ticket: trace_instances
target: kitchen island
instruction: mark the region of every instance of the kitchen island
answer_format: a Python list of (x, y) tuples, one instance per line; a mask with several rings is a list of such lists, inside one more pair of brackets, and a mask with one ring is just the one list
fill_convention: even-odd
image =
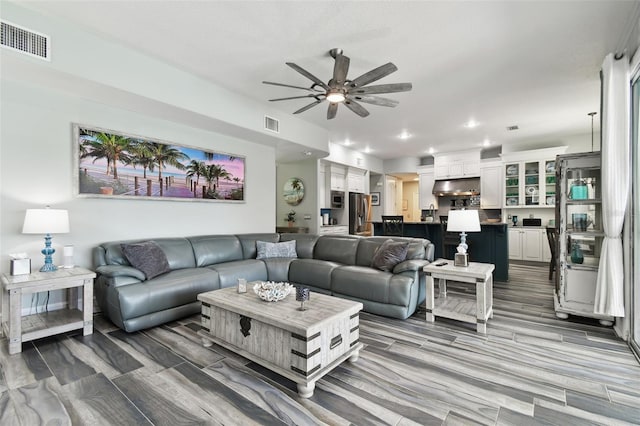
[[(506, 223), (495, 223), (481, 222), (481, 233), (467, 233), (467, 243), (469, 247), (469, 260), (473, 262), (490, 263), (495, 265), (494, 280), (508, 281), (508, 269), (509, 265), (508, 252), (508, 232)], [(455, 246), (443, 246), (443, 227), (439, 221), (429, 223), (425, 222), (404, 222), (404, 230), (403, 235), (409, 237), (426, 238), (435, 244), (435, 258), (453, 259), (455, 251)], [(383, 235), (382, 228), (382, 222), (373, 222), (374, 230), (374, 235), (379, 236)]]

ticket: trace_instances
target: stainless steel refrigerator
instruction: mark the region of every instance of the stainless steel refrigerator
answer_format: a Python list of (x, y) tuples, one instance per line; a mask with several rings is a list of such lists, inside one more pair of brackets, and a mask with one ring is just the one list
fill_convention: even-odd
[(349, 234), (360, 235), (371, 235), (371, 226), (370, 222), (371, 218), (370, 214), (371, 208), (371, 196), (366, 194), (350, 192), (349, 195)]

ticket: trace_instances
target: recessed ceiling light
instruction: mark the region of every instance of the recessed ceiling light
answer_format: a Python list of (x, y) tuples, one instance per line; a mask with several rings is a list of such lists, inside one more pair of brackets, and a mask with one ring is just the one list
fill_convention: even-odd
[(483, 146), (486, 147), (490, 146), (491, 143), (489, 139), (487, 138), (485, 138), (483, 142)]
[(370, 153), (371, 151), (370, 147), (368, 145), (366, 148), (365, 146), (364, 153)]
[(403, 130), (401, 134), (399, 136), (400, 139), (405, 140), (411, 137), (411, 134), (409, 133), (405, 130)]
[(433, 154), (435, 151), (436, 150), (432, 147), (431, 146), (428, 150), (429, 155), (430, 154)]
[(350, 139), (345, 139), (344, 144), (344, 146), (350, 146), (354, 143), (349, 140)]
[(473, 119), (471, 119), (463, 125), (465, 126), (463, 127), (470, 128), (470, 129), (475, 127), (479, 126), (480, 123)]

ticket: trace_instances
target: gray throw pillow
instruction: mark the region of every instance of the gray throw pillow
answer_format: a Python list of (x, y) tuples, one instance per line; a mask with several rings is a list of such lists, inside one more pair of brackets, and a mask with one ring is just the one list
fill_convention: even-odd
[(297, 258), (296, 243), (295, 239), (290, 241), (277, 243), (273, 243), (262, 241), (256, 241), (257, 255), (257, 259), (272, 258)]
[(398, 264), (406, 259), (408, 248), (408, 242), (395, 242), (391, 239), (384, 241), (376, 251), (372, 259), (371, 267), (390, 272)]
[(157, 243), (150, 241), (127, 244), (121, 244), (122, 250), (126, 258), (133, 267), (142, 271), (148, 280), (171, 270), (165, 254)]

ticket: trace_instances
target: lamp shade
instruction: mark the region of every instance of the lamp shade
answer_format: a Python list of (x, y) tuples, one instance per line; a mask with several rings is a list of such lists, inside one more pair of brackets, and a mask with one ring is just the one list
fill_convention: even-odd
[(478, 210), (451, 210), (448, 215), (447, 232), (481, 232)]
[(57, 209), (50, 209), (27, 209), (26, 212), (22, 233), (29, 234), (44, 234), (65, 233), (69, 233), (69, 219), (67, 210)]

